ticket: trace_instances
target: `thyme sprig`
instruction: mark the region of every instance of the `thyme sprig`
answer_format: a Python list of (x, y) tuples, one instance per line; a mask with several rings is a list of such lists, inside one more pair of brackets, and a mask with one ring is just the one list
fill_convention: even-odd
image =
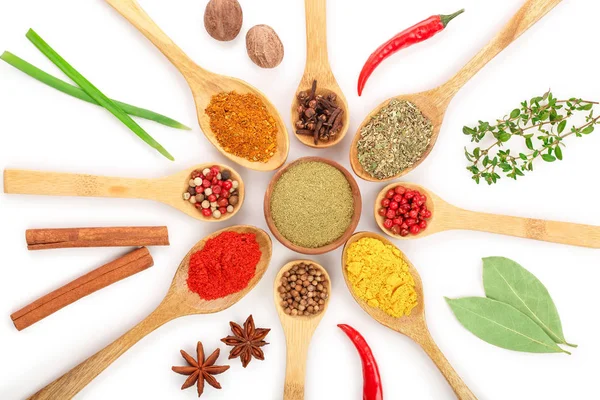
[[(470, 164), (466, 169), (472, 174), (472, 178), (477, 184), (482, 180), (490, 185), (496, 183), (501, 177), (498, 172), (505, 174), (509, 178), (516, 179), (533, 170), (534, 161), (539, 158), (546, 162), (552, 162), (563, 159), (564, 140), (570, 136), (582, 137), (593, 132), (596, 125), (600, 125), (600, 116), (594, 114), (594, 107), (600, 103), (574, 98), (559, 100), (549, 91), (543, 95), (521, 103), (520, 107), (513, 110), (510, 114), (498, 120), (495, 125), (480, 120), (478, 126), (472, 128), (467, 126), (463, 127), (463, 133), (471, 137), (471, 142), (480, 143), (488, 138), (493, 138), (492, 143), (486, 147), (476, 147), (470, 151), (465, 146), (465, 155)], [(528, 150), (520, 152), (505, 148), (512, 138), (521, 138)], [(567, 130), (568, 120), (584, 117), (582, 121), (573, 125)]]

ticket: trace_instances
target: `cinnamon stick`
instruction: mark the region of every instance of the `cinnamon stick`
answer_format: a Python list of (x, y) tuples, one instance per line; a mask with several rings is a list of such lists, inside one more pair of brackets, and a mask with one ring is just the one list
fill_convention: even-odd
[(44, 296), (11, 315), (12, 320), (18, 331), (22, 330), (50, 315), (68, 305), (86, 296), (112, 284), (153, 266), (153, 260), (147, 248), (139, 248), (109, 263), (102, 266), (58, 289)]
[(32, 229), (26, 231), (26, 239), (29, 250), (35, 250), (65, 248), (96, 247), (154, 246), (169, 245), (168, 230), (166, 226), (160, 227), (111, 227), (89, 228), (45, 229)]

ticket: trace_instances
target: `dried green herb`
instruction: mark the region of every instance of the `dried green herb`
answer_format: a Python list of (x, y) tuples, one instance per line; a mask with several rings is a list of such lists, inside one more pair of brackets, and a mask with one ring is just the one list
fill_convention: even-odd
[[(480, 120), (477, 127), (463, 127), (463, 133), (471, 138), (472, 142), (479, 143), (485, 140), (492, 143), (486, 147), (476, 147), (471, 150), (465, 149), (465, 156), (471, 164), (467, 168), (476, 184), (482, 180), (491, 185), (501, 179), (499, 172), (503, 173), (509, 178), (516, 179), (533, 170), (534, 161), (541, 158), (544, 162), (552, 162), (563, 159), (564, 140), (571, 136), (580, 137), (592, 133), (600, 122), (600, 116), (594, 116), (594, 106), (600, 103), (574, 98), (563, 100), (556, 99), (550, 91), (541, 96), (535, 97), (529, 101), (523, 101), (520, 106), (494, 124)], [(515, 138), (522, 139), (527, 150), (505, 149), (509, 141)], [(568, 121), (579, 117), (582, 121), (572, 124), (570, 130), (567, 129)]]
[(282, 235), (291, 242), (302, 247), (313, 248), (322, 247), (335, 241), (342, 236), (350, 224), (354, 213), (354, 202), (350, 185), (344, 174), (336, 168), (323, 162), (307, 161), (296, 164), (283, 173), (274, 186), (270, 206), (274, 224)]
[(460, 323), (468, 330), (481, 339), (496, 346), (511, 350), (534, 353), (570, 353), (562, 349), (531, 319), (510, 305), (486, 298), (480, 297), (469, 297), (456, 300), (445, 298)]
[(504, 257), (491, 257), (483, 259), (483, 280), (486, 297), (511, 305), (529, 317), (547, 333), (554, 342), (573, 347), (577, 347), (565, 341), (560, 318), (556, 307), (545, 286), (532, 274), (516, 262)]
[(376, 114), (372, 118), (360, 131), (360, 138), (357, 145), (358, 160), (365, 171), (378, 180), (392, 177), (409, 168), (420, 160), (428, 147), (433, 133), (433, 126), (430, 120), (420, 111), (416, 105), (408, 101), (393, 99)]

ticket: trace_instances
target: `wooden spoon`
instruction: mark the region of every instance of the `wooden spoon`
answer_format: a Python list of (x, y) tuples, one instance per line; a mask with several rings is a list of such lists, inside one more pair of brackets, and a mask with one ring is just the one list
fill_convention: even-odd
[[(497, 55), (549, 12), (563, 0), (528, 0), (497, 36), (476, 55), (472, 60), (451, 79), (446, 83), (432, 90), (415, 94), (399, 96), (388, 100), (380, 105), (368, 115), (359, 128), (352, 143), (350, 153), (350, 160), (352, 168), (359, 177), (368, 181), (388, 181), (407, 174), (420, 165), (430, 153), (437, 140), (446, 111), (450, 102), (458, 91), (480, 70)], [(434, 129), (429, 145), (419, 161), (410, 167), (389, 178), (378, 180), (365, 171), (358, 160), (358, 151), (357, 146), (361, 136), (361, 130), (375, 115), (393, 99), (409, 101), (416, 105), (427, 118), (432, 122)]]
[[(587, 225), (508, 216), (475, 212), (458, 208), (446, 202), (432, 192), (419, 185), (411, 183), (400, 182), (387, 185), (379, 194), (375, 203), (375, 217), (378, 225), (385, 233), (397, 239), (414, 239), (449, 230), (470, 230), (494, 233), (555, 243), (594, 248), (600, 248), (600, 227)], [(403, 186), (420, 192), (427, 197), (426, 207), (433, 213), (426, 229), (418, 234), (404, 237), (394, 234), (383, 226), (384, 219), (378, 213), (383, 198), (388, 190), (397, 186)]]
[(436, 345), (428, 329), (425, 318), (423, 288), (419, 273), (401, 251), (402, 256), (408, 265), (415, 282), (415, 287), (418, 297), (418, 304), (412, 311), (410, 315), (399, 318), (394, 318), (378, 308), (372, 307), (355, 294), (347, 274), (347, 250), (351, 244), (363, 238), (372, 238), (377, 239), (386, 244), (394, 246), (391, 242), (378, 234), (367, 232), (361, 232), (353, 235), (345, 245), (342, 255), (342, 267), (344, 278), (349, 289), (356, 302), (372, 317), (381, 324), (410, 338), (421, 346), (438, 368), (450, 385), (459, 399), (464, 400), (477, 399), (465, 384)]
[[(250, 226), (234, 226), (216, 232), (203, 239), (194, 246), (182, 261), (176, 273), (168, 293), (158, 308), (144, 320), (117, 340), (82, 363), (29, 398), (34, 400), (45, 399), (51, 400), (72, 398), (120, 356), (140, 340), (167, 322), (180, 317), (189, 315), (215, 313), (229, 308), (240, 300), (255, 287), (267, 269), (271, 258), (272, 250), (272, 243), (267, 233), (257, 228)], [(190, 256), (204, 247), (206, 241), (226, 231), (232, 231), (240, 233), (254, 233), (261, 250), (262, 256), (256, 268), (256, 274), (247, 287), (243, 291), (215, 300), (208, 301), (202, 299), (195, 293), (188, 290), (187, 281)]]
[[(270, 230), (278, 241), (291, 250), (303, 254), (311, 255), (324, 254), (334, 250), (343, 245), (354, 232), (359, 222), (362, 209), (362, 199), (359, 187), (352, 175), (341, 165), (331, 160), (319, 157), (303, 157), (287, 165), (276, 173), (273, 177), (265, 193), (263, 208), (265, 219)], [(346, 230), (343, 235), (333, 242), (324, 246), (317, 248), (310, 248), (296, 245), (281, 234), (276, 225), (271, 212), (271, 198), (275, 185), (281, 176), (292, 167), (302, 162), (319, 162), (331, 165), (344, 174), (351, 188), (354, 204), (353, 216)]]
[[(196, 105), (199, 123), (205, 135), (209, 140), (220, 152), (231, 160), (247, 168), (262, 171), (268, 171), (277, 169), (286, 161), (289, 150), (289, 139), (285, 124), (275, 107), (262, 92), (242, 80), (213, 73), (202, 68), (193, 61), (164, 33), (139, 5), (136, 0), (106, 0), (111, 6), (133, 25), (157, 47), (172, 63), (182, 74), (190, 86)], [(244, 158), (233, 155), (225, 151), (218, 141), (210, 126), (210, 120), (205, 111), (212, 97), (217, 94), (232, 91), (242, 94), (251, 93), (259, 97), (275, 120), (277, 124), (278, 133), (277, 138), (277, 148), (272, 158), (266, 163), (252, 162)]]
[(326, 278), (328, 292), (331, 296), (331, 280), (325, 268), (315, 262), (308, 260), (297, 260), (284, 265), (276, 277), (274, 285), (274, 298), (277, 310), (286, 338), (287, 357), (286, 366), (286, 376), (285, 380), (283, 400), (300, 400), (304, 399), (304, 387), (307, 356), (311, 339), (316, 329), (328, 308), (329, 298), (325, 301), (324, 309), (318, 314), (311, 316), (293, 316), (286, 314), (281, 304), (281, 300), (278, 290), (281, 278), (283, 274), (294, 266), (300, 263), (312, 264), (320, 268)]
[[(239, 174), (233, 169), (224, 165), (207, 162), (169, 176), (156, 179), (137, 179), (88, 175), (8, 169), (4, 171), (4, 192), (10, 194), (19, 194), (65, 196), (93, 197), (131, 198), (154, 200), (171, 206), (196, 219), (209, 222), (220, 222), (225, 221), (234, 216), (242, 206), (245, 196), (244, 184)], [(184, 192), (187, 192), (190, 176), (193, 171), (215, 166), (231, 171), (232, 179), (238, 181), (239, 201), (232, 213), (227, 213), (218, 220), (212, 217), (206, 217), (188, 201), (182, 198)]]
[(318, 81), (316, 94), (326, 96), (331, 93), (336, 94), (338, 106), (343, 109), (343, 127), (333, 140), (326, 142), (319, 141), (315, 146), (313, 137), (305, 135), (295, 135), (303, 144), (315, 148), (327, 148), (335, 145), (341, 141), (347, 133), (350, 121), (348, 105), (346, 99), (333, 74), (328, 60), (326, 14), (326, 0), (305, 0), (306, 25), (307, 55), (305, 70), (296, 94), (292, 102), (291, 112), (293, 125), (299, 119), (297, 94), (302, 91), (310, 91), (314, 80)]

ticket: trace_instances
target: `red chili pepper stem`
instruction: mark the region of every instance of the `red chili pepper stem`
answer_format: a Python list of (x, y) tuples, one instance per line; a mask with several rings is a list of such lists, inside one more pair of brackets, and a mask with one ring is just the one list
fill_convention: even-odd
[(455, 13), (448, 15), (440, 15), (440, 17), (441, 21), (445, 28), (446, 26), (447, 28), (448, 23), (458, 16), (459, 15), (465, 12), (465, 9), (461, 9)]
[(337, 326), (348, 336), (355, 346), (361, 358), (363, 371), (363, 400), (383, 400), (382, 384), (377, 363), (368, 344), (362, 335), (353, 328), (348, 325), (340, 324)]

